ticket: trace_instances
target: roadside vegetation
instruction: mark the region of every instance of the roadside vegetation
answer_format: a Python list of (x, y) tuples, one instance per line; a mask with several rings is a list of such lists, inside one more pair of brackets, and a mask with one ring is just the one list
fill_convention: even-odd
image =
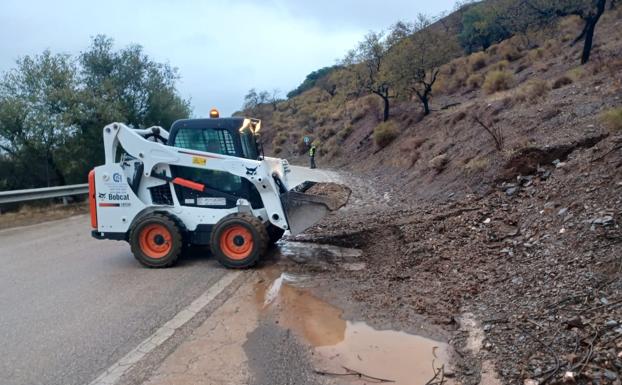
[(113, 48), (113, 40), (105, 36), (93, 37), (90, 48), (76, 57), (45, 51), (38, 55), (24, 57), (18, 60), (14, 69), (0, 77), (0, 190), (7, 190), (84, 183), (89, 170), (94, 166), (103, 162), (102, 128), (110, 122), (119, 121), (141, 128), (157, 125), (168, 127), (176, 119), (188, 117), (190, 113), (189, 102), (181, 98), (175, 88), (179, 77), (177, 70), (169, 65), (156, 62), (146, 55), (140, 46), (134, 45), (118, 50)]

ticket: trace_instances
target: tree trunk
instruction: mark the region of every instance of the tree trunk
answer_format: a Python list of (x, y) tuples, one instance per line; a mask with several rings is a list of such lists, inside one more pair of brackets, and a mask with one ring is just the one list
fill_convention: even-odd
[(389, 107), (390, 109), (389, 98), (386, 96), (382, 96), (384, 104), (383, 121), (384, 122), (386, 122), (389, 118)]
[(589, 60), (593, 44), (593, 38), (595, 31), (596, 26), (601, 16), (604, 12), (606, 3), (606, 0), (598, 0), (596, 14), (589, 16), (585, 23), (587, 23), (585, 31), (585, 41), (581, 60), (581, 64), (586, 64)]
[(414, 89), (413, 89), (415, 93), (421, 102), (423, 106), (424, 112), (424, 116), (425, 116), (429, 115), (431, 111), (429, 107), (429, 101), (432, 89), (432, 86), (436, 79), (437, 72), (433, 74), (432, 82), (429, 84), (424, 84), (425, 88), (423, 92), (419, 92), (416, 88)]
[(422, 98), (422, 102), (424, 107), (424, 116), (426, 116), (430, 114), (429, 101), (429, 99), (426, 95), (426, 97)]
[[(48, 153), (47, 157), (46, 162), (47, 160), (46, 170), (48, 169), (48, 165), (52, 170), (54, 174), (56, 181), (56, 185), (60, 185), (61, 186), (66, 184), (66, 181), (64, 176), (62, 172), (57, 165), (52, 155)], [(49, 184), (49, 179), (48, 181), (48, 186)]]

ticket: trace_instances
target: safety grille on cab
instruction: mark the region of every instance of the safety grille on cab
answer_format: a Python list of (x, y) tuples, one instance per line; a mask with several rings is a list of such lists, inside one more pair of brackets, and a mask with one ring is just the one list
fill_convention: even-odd
[(170, 187), (168, 183), (158, 186), (149, 188), (151, 195), (151, 197), (153, 204), (164, 205), (173, 205), (173, 201)]

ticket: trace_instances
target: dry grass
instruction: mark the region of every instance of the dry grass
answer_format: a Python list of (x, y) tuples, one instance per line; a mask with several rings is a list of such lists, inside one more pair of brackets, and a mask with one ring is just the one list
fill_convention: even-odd
[(574, 83), (573, 82), (572, 78), (566, 75), (562, 75), (562, 76), (556, 79), (552, 84), (552, 88), (554, 89), (558, 89), (570, 84)]
[(619, 108), (614, 108), (609, 110), (605, 112), (601, 115), (601, 120), (610, 132), (619, 133), (622, 129), (622, 107), (617, 107)]
[(410, 138), (401, 143), (399, 148), (401, 152), (410, 152), (416, 150), (422, 146), (427, 140), (427, 138), (419, 137), (410, 137)]
[(492, 57), (498, 54), (498, 50), (499, 46), (500, 45), (496, 44), (491, 46), (486, 50), (486, 53)]
[(337, 140), (340, 142), (342, 142), (349, 137), (353, 130), (353, 126), (350, 124), (346, 124), (345, 127), (340, 130), (337, 134)]
[(441, 172), (449, 162), (449, 159), (447, 154), (441, 154), (429, 160), (428, 164), (430, 167), (438, 172)]
[(514, 78), (511, 72), (494, 70), (487, 74), (483, 84), (483, 89), (489, 94), (491, 94), (500, 91), (511, 89), (514, 85)]
[(373, 137), (374, 141), (379, 148), (384, 148), (394, 140), (399, 134), (399, 130), (397, 124), (393, 121), (386, 121), (376, 126), (373, 131)]
[(278, 146), (282, 145), (287, 141), (288, 137), (288, 136), (286, 133), (282, 132), (280, 132), (273, 140), (272, 142), (274, 146)]
[(567, 76), (575, 82), (576, 82), (581, 79), (585, 76), (585, 71), (583, 67), (577, 67), (567, 71), (566, 76)]
[(478, 52), (469, 56), (468, 60), (470, 67), (472, 71), (477, 71), (485, 67), (486, 67), (487, 63), (488, 55), (485, 54), (487, 53), (482, 52)]
[(530, 62), (541, 60), (545, 57), (545, 49), (541, 47), (530, 50), (527, 55), (527, 57)]
[(15, 212), (8, 212), (0, 214), (0, 229), (10, 228), (20, 226), (30, 225), (38, 223), (61, 219), (76, 215), (88, 213), (88, 202), (79, 202), (66, 205), (55, 204), (43, 205), (25, 205)]
[(510, 39), (499, 44), (498, 52), (499, 56), (511, 62), (515, 61), (519, 59), (523, 56), (520, 50), (517, 46), (515, 42)]
[(434, 89), (437, 93), (444, 94), (450, 94), (466, 86), (466, 82), (471, 73), (468, 57), (460, 57), (441, 67), (441, 72), (434, 85)]
[(578, 16), (571, 16), (563, 18), (559, 21), (558, 25), (559, 33), (561, 37), (561, 42), (567, 42), (574, 39), (580, 32), (583, 25), (582, 19)]
[(481, 172), (489, 167), (490, 161), (488, 157), (476, 157), (471, 159), (464, 165), (464, 169), (467, 174), (470, 175)]
[(491, 66), (491, 70), (504, 71), (508, 69), (510, 65), (510, 63), (509, 61), (504, 59), (497, 62), (493, 65)]
[(515, 96), (515, 100), (519, 102), (523, 102), (527, 101), (533, 103), (534, 103), (546, 97), (550, 90), (550, 86), (546, 81), (539, 79), (531, 79), (526, 83), (521, 86), (518, 90)]
[(484, 76), (478, 73), (474, 73), (469, 76), (466, 82), (467, 87), (471, 89), (479, 89), (482, 85), (484, 81)]

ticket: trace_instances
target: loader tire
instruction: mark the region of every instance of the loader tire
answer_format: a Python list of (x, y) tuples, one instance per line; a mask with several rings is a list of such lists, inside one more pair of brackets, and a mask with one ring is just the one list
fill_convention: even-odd
[(255, 265), (258, 261), (265, 253), (269, 244), (269, 239), (267, 231), (263, 223), (259, 220), (251, 215), (243, 213), (234, 213), (220, 220), (214, 227), (211, 234), (210, 242), (210, 246), (212, 253), (223, 266), (230, 268), (247, 268)]
[(269, 244), (270, 246), (275, 244), (281, 239), (284, 234), (285, 230), (271, 224), (270, 223), (267, 227), (267, 231), (269, 239)]
[(174, 219), (164, 214), (152, 214), (139, 219), (132, 227), (129, 239), (133, 255), (142, 265), (152, 268), (162, 268), (169, 267), (175, 264), (181, 253), (183, 245), (183, 238), (179, 227)]

